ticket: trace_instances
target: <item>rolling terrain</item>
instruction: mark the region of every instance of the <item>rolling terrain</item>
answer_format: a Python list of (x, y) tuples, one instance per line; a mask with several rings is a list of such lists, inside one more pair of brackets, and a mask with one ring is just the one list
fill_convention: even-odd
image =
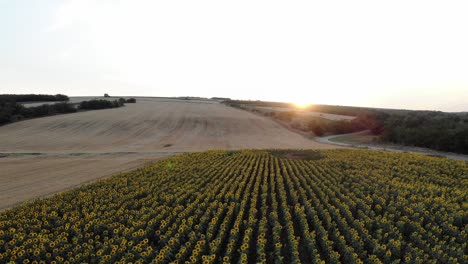
[(403, 152), (419, 154), (431, 156), (447, 157), (447, 158), (465, 161), (468, 161), (468, 155), (433, 150), (426, 148), (406, 146), (381, 142), (378, 141), (378, 136), (373, 135), (371, 132), (366, 130), (361, 132), (346, 134), (333, 135), (322, 137), (315, 137), (315, 141), (322, 143), (355, 148), (360, 148), (376, 150), (382, 150), (396, 152)]
[(327, 148), (325, 144), (318, 144), (288, 130), (268, 119), (239, 110), (228, 107), (213, 101), (200, 101), (169, 99), (138, 99), (138, 104), (128, 104), (122, 108), (85, 112), (34, 119), (5, 126), (0, 128), (0, 134), (2, 138), (1, 152), (23, 153), (28, 152), (51, 153), (79, 153), (138, 152), (156, 152), (195, 151), (213, 149), (266, 148)]
[(4, 209), (26, 200), (48, 195), (125, 170), (131, 169), (154, 160), (179, 153), (213, 149), (280, 148), (320, 149), (337, 147), (315, 142), (288, 130), (270, 119), (223, 105), (215, 101), (166, 99), (158, 98), (137, 98), (137, 103), (120, 108), (74, 113), (27, 120), (0, 127), (0, 181), (1, 185), (0, 196), (0, 209)]
[(355, 116), (342, 115), (310, 111), (306, 110), (295, 107), (270, 107), (252, 106), (254, 107), (249, 107), (249, 108), (263, 112), (269, 113), (280, 112), (293, 112), (300, 116), (307, 117), (318, 117), (329, 120), (334, 121), (352, 120), (356, 118)]

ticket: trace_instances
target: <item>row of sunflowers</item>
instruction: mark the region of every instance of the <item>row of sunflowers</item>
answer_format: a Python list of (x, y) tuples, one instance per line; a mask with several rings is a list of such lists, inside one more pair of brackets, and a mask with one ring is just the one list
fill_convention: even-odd
[(468, 197), (468, 163), (442, 158), (364, 150), (323, 150), (312, 159), (298, 155), (278, 156), (267, 150), (245, 150), (241, 151), (213, 151), (184, 154), (166, 159), (131, 172), (123, 173), (49, 198), (33, 201), (0, 213), (0, 263), (96, 263), (305, 263), (467, 263)]

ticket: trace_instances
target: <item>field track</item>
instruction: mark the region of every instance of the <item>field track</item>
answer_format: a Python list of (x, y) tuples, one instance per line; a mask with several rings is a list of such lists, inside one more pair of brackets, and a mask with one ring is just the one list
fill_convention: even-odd
[(121, 108), (85, 112), (47, 117), (23, 121), (0, 127), (0, 172), (0, 210), (10, 207), (24, 201), (62, 191), (96, 179), (102, 178), (118, 172), (131, 169), (152, 161), (178, 153), (216, 149), (277, 148), (291, 148), (310, 149), (337, 148), (330, 145), (318, 143), (286, 129), (272, 120), (240, 110), (225, 106), (214, 101), (203, 101), (151, 98), (138, 98), (138, 102)]

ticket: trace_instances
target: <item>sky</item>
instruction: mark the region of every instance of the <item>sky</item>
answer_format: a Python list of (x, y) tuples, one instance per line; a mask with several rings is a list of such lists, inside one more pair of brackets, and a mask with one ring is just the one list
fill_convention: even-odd
[(468, 1), (337, 1), (215, 0), (211, 1), (175, 0), (160, 1), (152, 0), (0, 0), (0, 93), (23, 93), (66, 94), (71, 96), (94, 95), (186, 96), (217, 97), (323, 104), (468, 112)]

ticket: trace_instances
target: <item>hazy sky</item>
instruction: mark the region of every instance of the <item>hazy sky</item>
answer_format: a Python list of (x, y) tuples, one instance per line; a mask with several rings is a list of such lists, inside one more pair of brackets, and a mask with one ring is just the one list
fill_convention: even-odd
[(63, 93), (69, 95), (137, 95), (160, 96), (219, 96), (235, 98), (415, 109), (432, 109), (448, 111), (468, 111), (468, 1), (302, 1), (216, 0), (210, 1), (100, 0), (0, 0), (0, 93)]

